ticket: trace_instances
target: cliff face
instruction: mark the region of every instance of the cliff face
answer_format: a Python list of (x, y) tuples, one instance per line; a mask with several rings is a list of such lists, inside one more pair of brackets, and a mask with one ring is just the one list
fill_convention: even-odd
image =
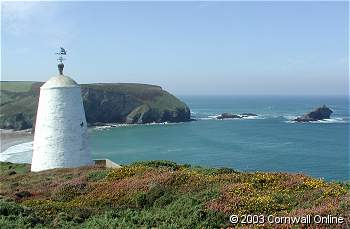
[[(190, 120), (190, 110), (185, 104), (175, 97), (158, 86), (141, 84), (83, 84), (81, 89), (87, 121), (90, 125), (98, 125), (108, 123), (135, 123), (170, 122), (182, 122)], [(39, 82), (1, 82), (0, 107), (0, 128), (18, 130), (32, 128), (35, 120), (40, 88), (43, 83)]]

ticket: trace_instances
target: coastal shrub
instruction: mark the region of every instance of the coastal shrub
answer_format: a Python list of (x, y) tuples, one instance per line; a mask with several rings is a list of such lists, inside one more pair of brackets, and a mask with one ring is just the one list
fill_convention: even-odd
[(0, 176), (5, 176), (10, 174), (8, 173), (12, 173), (14, 172), (17, 174), (24, 174), (29, 172), (30, 170), (30, 165), (28, 164), (17, 164), (9, 162), (0, 162)]
[(0, 216), (0, 228), (3, 229), (15, 229), (34, 228), (43, 228), (42, 225), (43, 225), (41, 220), (40, 219), (36, 217), (31, 215), (29, 216), (18, 215), (16, 216), (10, 216), (6, 217), (4, 216)]
[[(167, 171), (161, 172), (148, 167), (144, 167), (146, 172), (139, 172), (131, 171), (132, 173), (126, 176), (124, 172), (121, 174), (126, 177), (122, 179), (118, 173), (119, 179), (106, 178), (99, 182), (92, 184), (90, 191), (86, 194), (80, 196), (73, 200), (74, 202), (83, 206), (102, 207), (107, 206), (111, 207), (115, 207), (124, 205), (129, 206), (133, 206), (137, 203), (135, 195), (140, 192), (148, 192), (150, 188), (154, 184), (162, 184), (171, 177), (171, 172)], [(129, 172), (131, 170), (125, 170)], [(130, 175), (135, 173), (135, 175)]]
[(196, 193), (196, 197), (204, 202), (206, 202), (218, 197), (219, 197), (220, 193), (220, 189), (218, 184), (214, 184), (212, 187), (208, 187), (199, 192)]
[(172, 175), (170, 179), (167, 181), (167, 185), (172, 186), (181, 186), (187, 184), (192, 184), (188, 182), (191, 180), (189, 179), (199, 178), (200, 173), (198, 171), (192, 170), (186, 168), (184, 169), (179, 171), (175, 171)]
[(24, 205), (29, 207), (35, 210), (39, 215), (44, 216), (51, 218), (56, 215), (60, 212), (66, 210), (64, 209), (68, 209), (67, 205), (65, 203), (51, 200), (27, 200), (22, 202), (23, 204)]
[(256, 173), (258, 174), (255, 174), (251, 181), (252, 185), (255, 189), (261, 189), (274, 187), (272, 185), (277, 182), (277, 178), (276, 175), (272, 174), (260, 173)]
[(103, 179), (106, 177), (109, 171), (107, 170), (96, 170), (98, 171), (93, 171), (88, 174), (87, 176), (89, 181), (95, 182)]
[(69, 180), (73, 178), (73, 174), (66, 174), (68, 175), (64, 175), (63, 177), (65, 180)]
[(136, 194), (134, 200), (135, 198), (136, 205), (137, 207), (142, 208), (146, 206), (147, 206), (146, 193), (142, 192)]
[(338, 184), (334, 184), (333, 186), (328, 186), (324, 189), (323, 196), (324, 197), (337, 197), (345, 195), (347, 192), (347, 190), (345, 188)]
[(306, 178), (303, 183), (303, 186), (301, 187), (308, 189), (317, 189), (325, 186), (325, 182), (321, 179), (318, 179)]
[[(39, 173), (30, 173), (21, 175), (1, 176), (0, 189), (4, 199), (0, 200), (0, 228), (7, 228), (135, 228), (224, 228), (230, 226), (228, 218), (230, 214), (269, 214), (295, 216), (310, 214), (323, 214), (342, 215), (350, 223), (350, 207), (349, 189), (347, 183), (332, 183), (298, 174), (276, 173), (238, 173), (230, 169), (189, 167), (161, 161), (162, 162), (141, 162), (118, 169), (109, 169), (90, 167), (52, 170)], [(16, 194), (24, 190), (32, 194), (24, 198), (16, 199)]]
[(69, 214), (65, 212), (59, 212), (54, 218), (50, 224), (48, 228), (80, 228), (80, 225), (89, 217), (81, 217), (78, 215), (70, 213)]
[(192, 168), (193, 171), (196, 171), (204, 175), (211, 176), (213, 176), (223, 174), (228, 174), (237, 173), (237, 171), (233, 169), (227, 168), (205, 168), (197, 166)]
[(186, 228), (190, 229), (197, 228), (219, 228), (228, 221), (228, 220), (224, 214), (211, 211), (205, 211), (201, 206), (200, 202), (188, 196), (182, 196), (163, 208), (155, 207), (138, 210), (131, 209), (112, 211), (107, 212), (101, 215), (89, 218), (82, 226), (82, 228), (161, 228), (165, 229), (170, 228)]
[(140, 166), (139, 165), (155, 168), (169, 168), (173, 170), (177, 170), (181, 168), (188, 168), (191, 166), (186, 164), (184, 165), (178, 165), (177, 163), (165, 160), (152, 160), (154, 161), (150, 161), (134, 162), (132, 165)]
[(153, 184), (155, 185), (152, 185), (148, 192), (146, 194), (146, 199), (149, 204), (149, 206), (152, 206), (155, 201), (156, 200), (160, 197), (164, 195), (165, 191), (164, 187), (163, 186), (158, 184)]
[(341, 186), (343, 186), (348, 190), (350, 190), (350, 181), (348, 181), (344, 183), (340, 183)]
[(80, 195), (81, 195), (87, 192), (88, 188), (86, 183), (81, 181), (70, 181), (59, 186), (53, 191), (52, 195), (53, 199), (60, 201), (69, 201)]
[(142, 165), (135, 165), (133, 166), (126, 166), (121, 168), (115, 169), (112, 170), (107, 173), (106, 178), (108, 180), (118, 180), (122, 179), (136, 175), (140, 175), (148, 169), (146, 166)]
[(174, 197), (170, 194), (167, 192), (161, 196), (154, 201), (153, 206), (156, 208), (160, 208), (164, 207), (169, 204), (174, 200)]
[(55, 223), (54, 221), (56, 220), (56, 223), (66, 221), (74, 221), (74, 223), (81, 223), (83, 222), (96, 212), (92, 209), (87, 207), (83, 207), (73, 202), (64, 202), (49, 200), (28, 200), (23, 202), (24, 206), (28, 206), (34, 211), (35, 211), (37, 216), (43, 218), (48, 222)]
[(68, 214), (64, 212), (59, 212), (54, 218), (51, 224), (52, 226), (53, 227), (58, 228), (56, 227), (65, 228), (69, 226), (74, 226), (75, 223), (71, 221), (73, 221), (73, 216)]
[(287, 192), (275, 192), (271, 195), (273, 200), (276, 205), (276, 208), (278, 211), (283, 210), (289, 210), (296, 205), (297, 205), (297, 201), (295, 196)]
[(2, 229), (11, 228), (31, 228), (44, 222), (43, 219), (39, 218), (32, 209), (24, 207), (14, 202), (10, 202), (2, 200), (0, 200), (0, 228)]
[(348, 196), (348, 197), (342, 200), (339, 205), (339, 212), (343, 214), (346, 214), (344, 213), (350, 214), (350, 202), (349, 200), (350, 196)]
[(5, 201), (4, 200), (0, 200), (0, 215), (3, 216), (15, 215), (19, 215), (25, 212), (25, 210), (22, 206), (17, 204), (18, 203)]
[[(136, 206), (139, 207), (143, 208), (145, 207), (149, 207), (153, 206), (155, 201), (159, 198), (162, 197), (165, 193), (165, 189), (162, 185), (158, 184), (152, 184), (152, 185), (148, 191), (149, 192), (141, 192), (136, 194), (135, 198), (136, 202)], [(161, 204), (161, 203), (162, 202), (158, 203)]]

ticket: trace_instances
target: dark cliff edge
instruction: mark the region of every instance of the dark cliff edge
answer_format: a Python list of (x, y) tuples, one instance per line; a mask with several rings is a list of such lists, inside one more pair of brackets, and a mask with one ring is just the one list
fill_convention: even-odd
[[(152, 85), (128, 83), (101, 83), (97, 84), (81, 84), (82, 95), (87, 121), (90, 126), (99, 125), (103, 125), (109, 123), (121, 123), (136, 124), (170, 122), (183, 122), (190, 121), (190, 110), (187, 105), (171, 94), (158, 86)], [(1, 81), (0, 100), (0, 128), (19, 130), (32, 128), (35, 124), (35, 120), (39, 97), (40, 87), (43, 83), (39, 82)]]

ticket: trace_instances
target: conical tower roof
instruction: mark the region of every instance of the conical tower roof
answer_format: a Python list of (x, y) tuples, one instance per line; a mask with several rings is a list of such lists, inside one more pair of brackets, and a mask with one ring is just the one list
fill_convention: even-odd
[(56, 88), (71, 87), (79, 87), (79, 86), (73, 79), (68, 76), (64, 75), (59, 75), (51, 78), (40, 88), (45, 89)]

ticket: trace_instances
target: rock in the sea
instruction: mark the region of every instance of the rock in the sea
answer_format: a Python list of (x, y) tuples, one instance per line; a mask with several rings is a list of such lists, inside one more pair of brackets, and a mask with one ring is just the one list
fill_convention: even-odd
[(229, 113), (224, 113), (220, 115), (216, 118), (219, 119), (240, 119), (248, 117), (257, 116), (256, 114), (250, 113), (243, 113), (238, 115)]
[(317, 120), (329, 119), (331, 114), (334, 112), (324, 104), (323, 106), (316, 109), (315, 110), (308, 113), (304, 115), (293, 120), (293, 121), (300, 122), (319, 121)]
[[(81, 85), (81, 90), (87, 121), (89, 126), (109, 124), (112, 123), (141, 123), (182, 122), (191, 121), (190, 110), (187, 105), (171, 94), (156, 85), (117, 83), (108, 83), (104, 84), (85, 84)], [(32, 128), (35, 123), (35, 120), (39, 96), (39, 89), (43, 82), (6, 82), (2, 81), (0, 93), (0, 128), (20, 130)]]
[(241, 118), (241, 116), (233, 114), (228, 113), (224, 113), (220, 115), (216, 118), (219, 119), (230, 119), (237, 118)]

